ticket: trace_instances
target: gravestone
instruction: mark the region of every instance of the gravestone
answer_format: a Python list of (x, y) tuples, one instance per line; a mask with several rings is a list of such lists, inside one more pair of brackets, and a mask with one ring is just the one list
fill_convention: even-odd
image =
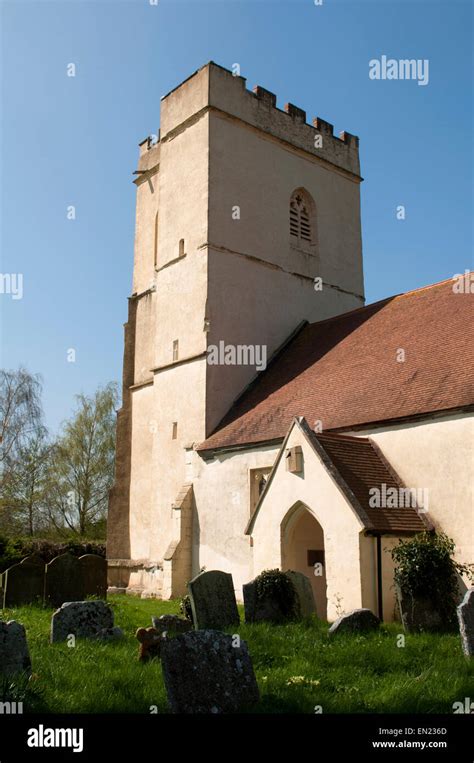
[(45, 563), (41, 556), (35, 553), (34, 553), (25, 557), (21, 560), (20, 564), (35, 564), (39, 565), (43, 567), (45, 566)]
[[(256, 622), (267, 621), (276, 624), (280, 624), (301, 618), (302, 614), (300, 608), (301, 601), (298, 590), (290, 576), (286, 573), (279, 573), (283, 578), (286, 577), (296, 597), (296, 608), (293, 612), (288, 612), (285, 607), (285, 601), (274, 595), (268, 589), (260, 596), (257, 595), (259, 576), (252, 581), (243, 585), (243, 590), (245, 617), (245, 622)], [(303, 586), (298, 580), (298, 584), (302, 590)], [(304, 607), (308, 607), (308, 603), (304, 603)], [(292, 573), (296, 576), (300, 573)]]
[(168, 614), (158, 617), (152, 617), (153, 628), (162, 634), (178, 635), (189, 631), (193, 629), (193, 625), (190, 621), (175, 615)]
[(104, 641), (116, 641), (121, 640), (125, 637), (122, 629), (116, 626), (111, 627), (103, 628), (96, 633), (91, 637), (97, 640)]
[(26, 672), (29, 676), (31, 673), (31, 663), (25, 629), (23, 625), (15, 621), (9, 621), (7, 622), (0, 620), (0, 676), (9, 677), (22, 672)]
[(316, 607), (312, 585), (308, 577), (302, 573), (289, 570), (284, 573), (291, 581), (297, 593), (299, 604), (300, 613), (301, 617), (306, 617), (316, 613)]
[(259, 692), (246, 642), (242, 641), (235, 645), (235, 637), (215, 630), (200, 630), (163, 640), (161, 647), (161, 657), (164, 680), (170, 706), (173, 713), (228, 713), (249, 707), (259, 701)]
[(338, 618), (330, 627), (328, 632), (331, 636), (337, 633), (363, 633), (378, 629), (380, 625), (380, 619), (367, 608), (353, 609), (353, 611)]
[(83, 592), (84, 598), (88, 596), (94, 596), (100, 598), (106, 599), (107, 591), (107, 562), (105, 558), (95, 554), (87, 554), (79, 557), (79, 562), (81, 570), (83, 585)]
[(198, 574), (193, 580), (188, 583), (188, 587), (193, 616), (194, 625), (196, 629), (206, 629), (210, 628), (217, 629), (240, 623), (233, 583), (232, 575), (221, 571), (209, 571)]
[(466, 593), (461, 604), (457, 608), (457, 613), (461, 638), (463, 651), (467, 657), (474, 657), (474, 588), (470, 588)]
[(44, 598), (45, 604), (51, 606), (59, 607), (66, 602), (77, 602), (84, 599), (84, 590), (81, 572), (81, 566), (77, 558), (68, 553), (65, 553), (53, 559), (50, 563), (46, 565), (45, 577)]
[(429, 597), (413, 596), (411, 593), (403, 592), (397, 584), (395, 587), (396, 591), (401, 620), (405, 631), (410, 632), (430, 631), (443, 630), (444, 622), (443, 614), (433, 601)]
[(73, 635), (79, 638), (95, 638), (102, 631), (112, 629), (114, 625), (114, 619), (112, 609), (103, 601), (80, 601), (63, 603), (61, 607), (53, 613), (51, 623), (51, 643), (67, 640), (68, 635)]
[(9, 568), (4, 572), (3, 581), (3, 607), (6, 608), (20, 606), (38, 601), (42, 601), (43, 597), (45, 572), (45, 566), (43, 562), (41, 564), (24, 561)]

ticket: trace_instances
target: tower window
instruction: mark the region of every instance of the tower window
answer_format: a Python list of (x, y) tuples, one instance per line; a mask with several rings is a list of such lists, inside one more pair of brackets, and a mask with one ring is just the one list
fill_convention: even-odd
[(173, 341), (173, 361), (177, 361), (179, 358), (179, 340), (177, 339)]
[(289, 218), (290, 234), (292, 240), (299, 245), (311, 245), (314, 241), (314, 231), (313, 210), (314, 204), (308, 194), (301, 189), (293, 192), (290, 202)]
[(178, 424), (177, 422), (173, 422), (172, 427), (172, 438), (173, 440), (177, 439)]
[(185, 254), (185, 244), (184, 239), (181, 239), (179, 242), (179, 257), (183, 257)]

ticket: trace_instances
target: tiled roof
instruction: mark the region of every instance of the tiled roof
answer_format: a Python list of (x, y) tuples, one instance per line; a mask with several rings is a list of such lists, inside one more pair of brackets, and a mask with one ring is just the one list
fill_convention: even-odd
[[(453, 292), (453, 280), (449, 280), (390, 298), (320, 322), (306, 325), (236, 402), (211, 436), (198, 447), (202, 451), (283, 439), (294, 416), (304, 416), (311, 427), (320, 420), (323, 430), (341, 429), (468, 406), (474, 404), (474, 355), (471, 350), (474, 322), (472, 294)], [(399, 362), (402, 349), (406, 360)]]
[[(428, 523), (424, 522), (412, 504), (402, 494), (399, 507), (374, 507), (370, 505), (370, 489), (377, 488), (382, 492), (384, 484), (387, 489), (405, 487), (378, 450), (368, 438), (349, 437), (335, 434), (317, 435), (312, 432), (312, 438), (321, 446), (329, 460), (342, 478), (344, 487), (349, 488), (350, 500), (366, 529), (376, 532), (393, 533), (416, 533), (427, 529)], [(405, 502), (411, 504), (406, 507)]]

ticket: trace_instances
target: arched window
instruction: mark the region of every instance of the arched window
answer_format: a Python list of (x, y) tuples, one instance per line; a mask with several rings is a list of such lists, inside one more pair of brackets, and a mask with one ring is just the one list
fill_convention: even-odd
[(292, 193), (290, 201), (289, 221), (290, 229), (290, 236), (292, 240), (296, 245), (305, 247), (315, 243), (315, 237), (314, 202), (307, 192), (302, 189), (298, 189)]

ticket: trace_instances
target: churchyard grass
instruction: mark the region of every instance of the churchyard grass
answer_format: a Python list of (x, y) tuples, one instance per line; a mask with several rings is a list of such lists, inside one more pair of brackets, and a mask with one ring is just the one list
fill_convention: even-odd
[[(474, 662), (463, 657), (459, 635), (405, 634), (405, 646), (400, 646), (401, 625), (395, 624), (385, 625), (377, 632), (366, 635), (327, 636), (327, 624), (312, 620), (280, 626), (264, 623), (248, 624), (226, 630), (237, 634), (248, 643), (261, 695), (261, 702), (254, 712), (279, 713), (316, 713), (321, 708), (323, 713), (422, 713), (453, 713), (453, 703), (474, 695)], [(137, 662), (138, 644), (134, 634), (139, 626), (151, 626), (151, 616), (179, 612), (178, 603), (139, 599), (131, 596), (110, 596), (109, 601), (113, 608), (116, 624), (125, 632), (123, 641), (100, 643), (78, 639), (75, 647), (68, 647), (66, 643), (48, 644), (52, 610), (31, 605), (2, 611), (2, 619), (16, 619), (26, 627), (34, 675), (26, 689), (21, 681), (17, 684), (18, 701), (23, 701), (26, 711), (70, 713), (104, 713), (111, 712), (150, 713), (152, 706), (159, 713), (169, 713), (159, 660), (144, 664)]]

